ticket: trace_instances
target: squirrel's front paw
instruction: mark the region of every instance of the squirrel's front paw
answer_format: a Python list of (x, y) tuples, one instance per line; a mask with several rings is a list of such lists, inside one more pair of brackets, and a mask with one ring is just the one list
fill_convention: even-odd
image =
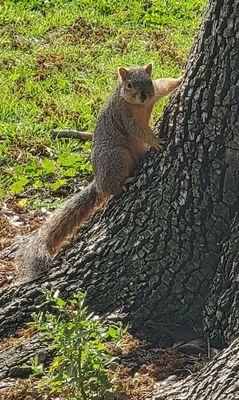
[(177, 77), (179, 85), (181, 84), (184, 79), (186, 75), (186, 71), (184, 71), (182, 75), (178, 78)]
[(158, 149), (158, 150), (162, 150), (166, 145), (167, 144), (166, 140), (158, 138), (155, 138), (155, 141), (152, 147)]

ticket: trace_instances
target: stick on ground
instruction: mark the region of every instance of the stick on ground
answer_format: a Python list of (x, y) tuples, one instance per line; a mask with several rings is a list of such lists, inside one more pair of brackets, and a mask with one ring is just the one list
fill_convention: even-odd
[(76, 139), (84, 141), (91, 141), (92, 139), (92, 133), (90, 132), (85, 131), (67, 130), (61, 130), (59, 131), (53, 130), (50, 131), (52, 139), (59, 138), (67, 138)]

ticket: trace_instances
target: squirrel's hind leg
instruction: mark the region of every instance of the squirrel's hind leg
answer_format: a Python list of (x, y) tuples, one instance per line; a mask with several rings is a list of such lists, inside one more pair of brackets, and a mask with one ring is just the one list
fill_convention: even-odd
[(123, 189), (123, 185), (130, 182), (129, 178), (133, 179), (132, 175), (133, 175), (135, 167), (135, 161), (130, 152), (127, 148), (122, 146), (117, 147), (112, 149), (107, 149), (107, 152), (101, 153), (101, 163), (98, 167), (96, 159), (95, 168), (95, 178), (98, 190), (103, 196), (107, 197), (111, 196), (115, 196), (121, 193)]
[(133, 176), (129, 176), (128, 179), (127, 177), (123, 183), (123, 185), (126, 185), (130, 183), (134, 180), (135, 177)]
[(123, 191), (126, 191), (129, 184), (133, 182), (131, 181), (134, 181), (135, 177), (133, 176), (129, 176), (128, 179), (127, 177), (123, 183), (122, 187)]

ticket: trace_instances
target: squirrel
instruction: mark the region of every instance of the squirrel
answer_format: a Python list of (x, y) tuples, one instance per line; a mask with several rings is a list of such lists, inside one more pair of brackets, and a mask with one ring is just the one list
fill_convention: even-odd
[(85, 188), (72, 196), (52, 214), (48, 221), (30, 236), (24, 240), (17, 252), (15, 257), (20, 274), (24, 276), (29, 274), (35, 276), (46, 266), (59, 251), (65, 242), (70, 239), (94, 210), (112, 197), (121, 193), (124, 189), (126, 184), (130, 183), (133, 179), (135, 168), (149, 147), (160, 149), (166, 144), (162, 139), (156, 137), (149, 125), (153, 107), (158, 100), (169, 94), (180, 85), (184, 77), (174, 78), (165, 78), (152, 80), (152, 62), (144, 67), (130, 68), (118, 67), (119, 82), (114, 91), (99, 113), (93, 134), (92, 143), (92, 160), (94, 171), (94, 180)]

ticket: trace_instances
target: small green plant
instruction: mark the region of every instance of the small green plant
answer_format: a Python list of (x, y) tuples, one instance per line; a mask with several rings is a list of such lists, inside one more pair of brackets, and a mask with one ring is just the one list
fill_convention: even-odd
[(117, 346), (126, 330), (121, 327), (115, 325), (105, 326), (97, 316), (89, 312), (88, 308), (85, 304), (86, 295), (81, 293), (74, 295), (73, 299), (66, 301), (61, 298), (58, 291), (54, 293), (51, 291), (46, 293), (49, 301), (53, 302), (55, 311), (54, 313), (42, 313), (34, 314), (34, 324), (42, 334), (44, 339), (50, 342), (49, 349), (54, 351), (55, 356), (50, 366), (46, 369), (40, 364), (37, 355), (34, 360), (31, 367), (35, 375), (44, 374), (40, 382), (41, 387), (50, 388), (51, 394), (56, 393), (64, 395), (64, 398), (82, 400), (101, 399), (112, 398), (113, 394), (113, 387), (108, 374), (110, 365), (114, 359), (110, 351), (111, 345)]

